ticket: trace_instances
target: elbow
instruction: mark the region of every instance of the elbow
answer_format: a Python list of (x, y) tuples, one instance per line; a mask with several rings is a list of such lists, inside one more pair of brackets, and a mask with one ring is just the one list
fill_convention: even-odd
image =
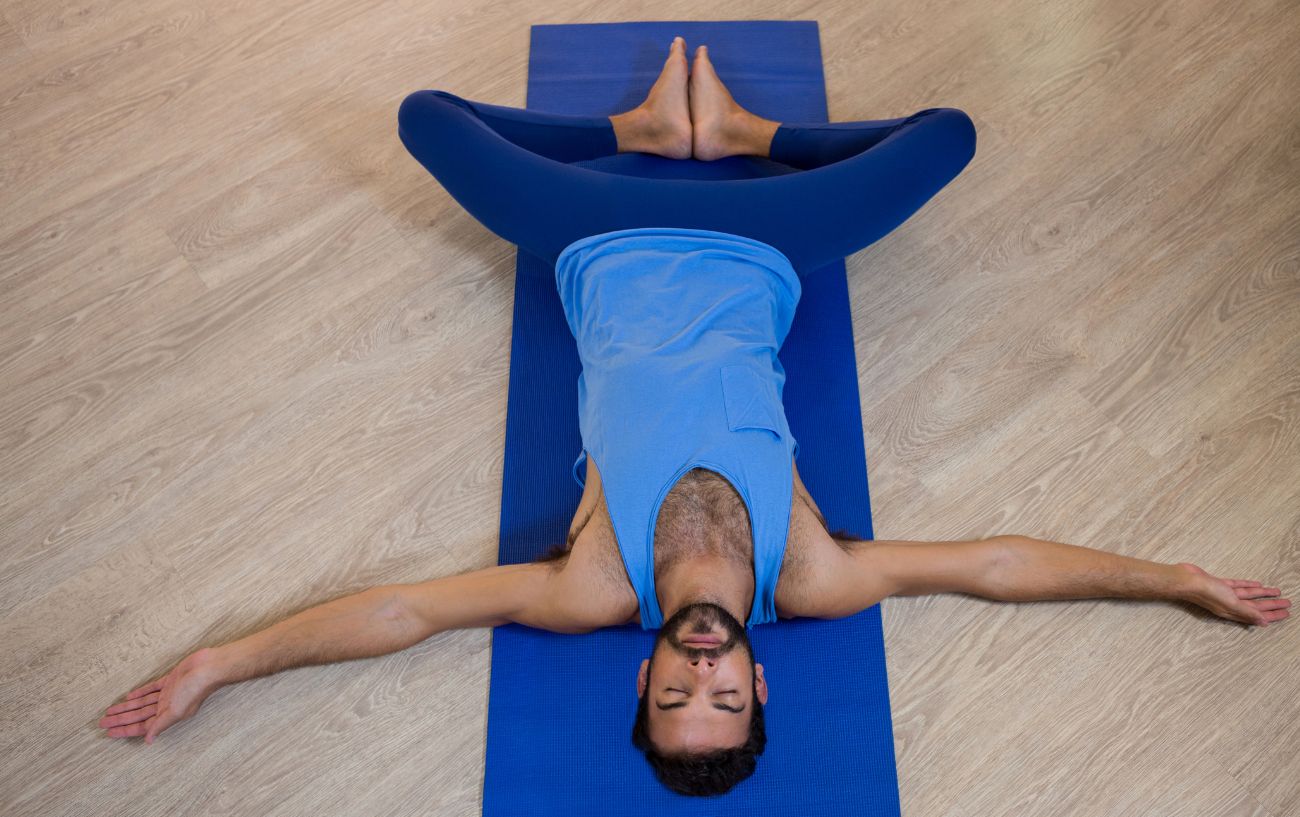
[(1024, 545), (1029, 541), (1028, 537), (1016, 535), (1005, 535), (987, 539), (987, 554), (985, 564), (985, 578), (983, 584), (985, 591), (979, 595), (995, 600), (1005, 600), (1005, 590), (1009, 585), (1009, 581)]
[(374, 588), (372, 592), (376, 593), (375, 619), (397, 634), (403, 639), (413, 644), (423, 640), (432, 634), (429, 630), (427, 623), (411, 602), (401, 585)]
[(1011, 534), (995, 536), (988, 540), (994, 554), (993, 558), (998, 566), (1003, 567), (1010, 565), (1025, 548), (1036, 541), (1029, 536)]
[(414, 613), (400, 594), (394, 593), (379, 600), (376, 610), (376, 616), (382, 621), (395, 624), (414, 623), (415, 619)]

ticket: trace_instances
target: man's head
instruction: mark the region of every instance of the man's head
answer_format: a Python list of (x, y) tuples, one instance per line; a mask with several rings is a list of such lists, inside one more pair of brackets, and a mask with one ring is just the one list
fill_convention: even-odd
[(744, 626), (724, 608), (708, 601), (686, 605), (665, 621), (658, 634), (650, 658), (642, 663), (638, 677), (639, 704), (631, 741), (644, 752), (661, 782), (675, 791), (690, 795), (722, 794), (753, 773), (758, 755), (764, 751), (766, 739), (762, 707), (769, 698), (761, 664), (756, 664)]

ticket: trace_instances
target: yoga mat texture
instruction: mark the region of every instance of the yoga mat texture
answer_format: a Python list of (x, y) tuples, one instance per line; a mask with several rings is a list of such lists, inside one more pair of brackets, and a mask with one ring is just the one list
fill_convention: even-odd
[[(494, 629), (482, 814), (490, 817), (533, 815), (595, 816), (800, 814), (809, 817), (899, 815), (899, 806), (880, 609), (877, 605), (849, 618), (830, 621), (798, 619), (757, 626), (749, 631), (757, 660), (766, 666), (768, 744), (754, 775), (721, 797), (697, 798), (675, 794), (658, 783), (643, 755), (630, 744), (639, 662), (650, 654), (655, 634), (630, 625), (578, 636), (548, 633), (512, 624)], [(690, 48), (706, 43), (718, 72), (740, 104), (769, 119), (825, 123), (827, 114), (818, 29), (816, 21), (728, 21), (539, 25), (532, 26), (527, 108), (563, 113), (606, 116), (638, 105), (660, 71), (673, 36), (682, 35)], [(552, 267), (520, 250), (517, 261), (500, 530), (500, 564), (527, 562), (564, 538), (581, 494), (569, 471), (581, 448), (577, 410), (578, 354), (561, 309)], [(851, 320), (844, 264), (839, 260), (805, 277), (801, 302), (780, 358), (787, 375), (783, 396), (791, 429), (800, 442), (799, 473), (832, 527), (871, 539), (872, 529)], [(742, 159), (712, 163), (636, 157), (636, 172), (690, 173), (752, 175), (756, 163)]]

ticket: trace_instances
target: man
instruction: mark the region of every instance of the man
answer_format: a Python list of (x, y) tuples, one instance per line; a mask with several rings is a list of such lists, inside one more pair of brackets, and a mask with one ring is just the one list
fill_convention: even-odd
[[(401, 650), (445, 630), (517, 623), (562, 633), (579, 633), (639, 621), (637, 600), (624, 573), (594, 464), (588, 459), (588, 478), (564, 555), (527, 564), (496, 566), (419, 583), (379, 586), (307, 609), (248, 637), (191, 654), (165, 675), (131, 692), (99, 722), (111, 737), (143, 736), (149, 744), (164, 730), (195, 714), (208, 695), (224, 685), (294, 667), (375, 656)], [(692, 470), (673, 489), (658, 522), (656, 544), (671, 552), (670, 568), (656, 577), (666, 621), (634, 679), (641, 704), (635, 731), (652, 762), (668, 776), (706, 765), (732, 776), (711, 783), (710, 790), (725, 790), (753, 770), (753, 757), (762, 751), (761, 708), (770, 695), (761, 664), (755, 662), (741, 621), (749, 615), (754, 583), (737, 543), (748, 535), (741, 501), (716, 474)], [(860, 541), (831, 535), (794, 469), (796, 490), (786, 552), (775, 594), (779, 617), (838, 618), (856, 613), (890, 596), (959, 592), (1005, 601), (1115, 597), (1192, 602), (1225, 619), (1262, 626), (1288, 618), (1290, 601), (1259, 582), (1218, 578), (1189, 563), (1162, 564), (1087, 548), (1017, 536), (946, 542)]]
[[(837, 618), (854, 614), (892, 596), (958, 592), (1007, 601), (1104, 597), (1168, 599), (1195, 603), (1224, 618), (1261, 626), (1288, 617), (1290, 602), (1259, 582), (1220, 579), (1189, 563), (1163, 564), (1016, 535), (947, 542), (863, 541), (832, 531), (797, 473), (797, 449), (780, 406), (781, 371), (775, 357), (797, 302), (799, 282), (785, 257), (766, 244), (733, 235), (653, 228), (602, 233), (569, 244), (556, 261), (560, 294), (583, 360), (580, 402), (585, 479), (566, 545), (530, 564), (496, 566), (418, 583), (380, 586), (313, 607), (245, 638), (193, 653), (163, 676), (131, 692), (99, 722), (111, 737), (144, 736), (147, 742), (194, 712), (220, 686), (294, 667), (399, 651), (444, 630), (516, 623), (566, 634), (636, 622), (660, 632), (634, 677), (639, 706), (632, 737), (666, 785), (687, 794), (723, 793), (752, 772), (765, 743), (762, 709), (770, 693), (745, 627), (795, 616)], [(694, 143), (713, 156), (729, 154), (721, 124), (741, 117), (700, 49), (689, 89)], [(663, 75), (641, 112), (686, 108), (684, 47), (675, 42)], [(612, 117), (620, 146), (649, 144), (657, 115)], [(757, 123), (734, 133), (772, 139)], [(729, 116), (709, 115), (709, 103), (728, 107)]]

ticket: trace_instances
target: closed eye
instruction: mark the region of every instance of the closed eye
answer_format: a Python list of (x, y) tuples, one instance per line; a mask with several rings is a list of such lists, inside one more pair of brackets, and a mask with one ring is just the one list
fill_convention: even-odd
[[(736, 695), (737, 690), (724, 690), (721, 692), (714, 692), (714, 695)], [(687, 694), (685, 690), (675, 690), (671, 687), (667, 687), (667, 692), (680, 692), (682, 696)]]
[[(736, 694), (737, 690), (727, 690), (721, 691), (714, 693), (715, 695)], [(666, 691), (671, 692), (677, 692), (683, 694), (688, 694), (683, 690), (671, 688), (667, 688)]]
[[(739, 706), (733, 706), (720, 702), (713, 702), (713, 708), (736, 714), (744, 712), (747, 708), (747, 704), (743, 704)], [(688, 706), (684, 699), (671, 703), (656, 702), (656, 707), (660, 710), (678, 709)], [(714, 693), (719, 695), (724, 694), (734, 694), (737, 690), (730, 690)], [(670, 692), (677, 692), (682, 694), (686, 694), (683, 690), (679, 690), (671, 688), (665, 688)]]

